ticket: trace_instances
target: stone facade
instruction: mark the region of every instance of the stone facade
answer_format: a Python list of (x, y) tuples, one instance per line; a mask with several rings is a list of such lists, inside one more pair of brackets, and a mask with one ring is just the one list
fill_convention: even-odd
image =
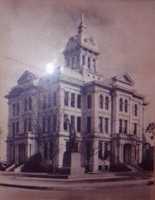
[(69, 39), (64, 51), (65, 65), (56, 69), (54, 74), (38, 78), (29, 71), (25, 71), (18, 81), (16, 86), (7, 95), (9, 110), (7, 148), (7, 158), (9, 163), (22, 163), (37, 152), (41, 153), (44, 159), (52, 162), (55, 167), (64, 167), (67, 159), (66, 153), (69, 143), (69, 137), (70, 131), (65, 119), (68, 119), (70, 123), (75, 130), (76, 136), (76, 152), (80, 152), (81, 156), (81, 165), (91, 171), (97, 171), (103, 167), (106, 163), (118, 163), (137, 164), (142, 162), (142, 148), (144, 97), (138, 94), (134, 88), (134, 82), (129, 74), (123, 74), (107, 80), (97, 73), (97, 61), (99, 54), (97, 47), (93, 39), (87, 33), (87, 29), (82, 19), (77, 34)]

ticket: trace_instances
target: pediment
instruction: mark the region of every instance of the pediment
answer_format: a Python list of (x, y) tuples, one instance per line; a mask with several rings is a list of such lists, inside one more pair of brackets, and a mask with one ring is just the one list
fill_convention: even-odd
[(29, 71), (25, 71), (18, 80), (18, 84), (24, 84), (28, 82), (30, 82), (36, 79), (37, 78), (33, 73)]
[(127, 85), (132, 86), (134, 85), (134, 81), (128, 73), (125, 73), (125, 74), (117, 76), (115, 76), (112, 78), (114, 82), (119, 82)]

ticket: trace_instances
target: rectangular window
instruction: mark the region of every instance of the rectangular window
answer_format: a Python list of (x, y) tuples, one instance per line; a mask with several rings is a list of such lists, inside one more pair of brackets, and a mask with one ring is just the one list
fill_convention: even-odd
[(99, 129), (100, 133), (103, 133), (103, 118), (101, 117), (99, 117)]
[(46, 131), (46, 118), (44, 116), (42, 120), (42, 125), (43, 133), (47, 132)]
[(81, 108), (81, 95), (77, 95), (77, 107), (80, 108)]
[(57, 126), (57, 116), (55, 115), (53, 115), (53, 131), (56, 132)]
[(18, 102), (17, 104), (17, 115), (19, 115), (20, 110), (20, 106)]
[(138, 127), (136, 122), (135, 124), (134, 122), (134, 135), (137, 135), (137, 127)]
[(87, 107), (89, 110), (92, 106), (92, 99), (91, 95), (88, 95), (87, 98)]
[(28, 131), (32, 131), (32, 121), (30, 117), (28, 120)]
[(101, 141), (99, 141), (98, 153), (98, 157), (101, 159), (103, 159), (103, 142)]
[(64, 97), (64, 105), (67, 106), (69, 105), (69, 92), (66, 92), (65, 90)]
[(81, 132), (81, 117), (77, 117), (77, 132)]
[(28, 131), (27, 130), (27, 119), (24, 119), (24, 132)]
[(15, 123), (13, 121), (12, 126), (12, 134), (14, 137), (15, 133)]
[(128, 128), (128, 121), (126, 119), (124, 122), (124, 134), (127, 134)]
[(46, 103), (47, 100), (45, 95), (43, 98), (43, 109), (46, 109), (47, 107), (47, 101)]
[(91, 65), (91, 60), (89, 56), (88, 58), (88, 69), (90, 69)]
[(53, 103), (55, 107), (57, 104), (57, 99), (56, 92), (54, 92), (53, 95)]
[(91, 117), (89, 115), (87, 118), (87, 132), (90, 133), (91, 131)]
[(71, 107), (75, 107), (75, 94), (73, 93), (71, 93)]
[(122, 119), (119, 119), (119, 133), (122, 133)]
[(82, 55), (82, 65), (85, 65), (85, 55)]
[(109, 118), (105, 118), (105, 133), (109, 133)]
[(68, 130), (68, 123), (67, 125), (68, 121), (67, 123), (68, 115), (66, 114), (64, 114), (64, 130), (68, 131), (66, 130)]
[(27, 111), (28, 109), (28, 102), (26, 97), (24, 100), (24, 111)]
[(15, 111), (16, 109), (16, 105), (14, 103), (12, 106), (13, 113), (12, 111), (13, 116), (15, 116), (16, 111)]
[(51, 118), (52, 117), (48, 116), (47, 121), (47, 127), (48, 131), (47, 129), (48, 133), (51, 131)]
[(75, 126), (75, 116), (71, 115), (71, 126), (74, 130)]
[(50, 93), (48, 96), (48, 107), (51, 107), (52, 103), (52, 98)]

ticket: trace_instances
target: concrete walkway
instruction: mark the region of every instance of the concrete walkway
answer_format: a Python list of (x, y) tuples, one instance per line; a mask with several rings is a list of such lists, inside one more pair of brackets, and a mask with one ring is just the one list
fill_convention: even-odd
[(151, 178), (145, 178), (143, 179), (139, 177), (120, 176), (116, 176), (113, 174), (108, 174), (102, 175), (102, 176), (98, 174), (94, 175), (88, 175), (81, 177), (71, 177), (68, 179), (60, 179), (48, 178), (20, 176), (16, 174), (5, 174), (1, 173), (0, 176), (0, 186), (14, 187), (30, 189), (47, 190), (83, 190), (100, 189), (106, 187), (129, 186), (134, 185), (138, 185), (151, 184), (155, 181)]

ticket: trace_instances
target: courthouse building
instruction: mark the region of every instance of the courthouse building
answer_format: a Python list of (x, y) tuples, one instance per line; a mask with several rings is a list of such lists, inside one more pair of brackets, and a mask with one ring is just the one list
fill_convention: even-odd
[(97, 61), (100, 54), (93, 38), (89, 36), (87, 29), (82, 19), (78, 28), (77, 34), (69, 39), (64, 50), (64, 58), (65, 62), (63, 67), (57, 67), (53, 73), (42, 77), (38, 77), (29, 71), (25, 71), (18, 80), (16, 86), (12, 88), (7, 96), (9, 111), (8, 126), (7, 149), (7, 158), (9, 163), (19, 164), (24, 162), (33, 155), (40, 151), (44, 160), (51, 160), (54, 166), (61, 167), (65, 166), (67, 155), (66, 153), (69, 147), (69, 125), (74, 129), (76, 136), (76, 143), (74, 151), (81, 153), (81, 164), (84, 168), (88, 167), (90, 171), (96, 171), (102, 168), (102, 166), (107, 160), (111, 163), (125, 163), (135, 165), (142, 162), (142, 148), (144, 97), (137, 92), (134, 87), (134, 82), (128, 73), (106, 79), (98, 73), (98, 68), (105, 67), (97, 65)]

